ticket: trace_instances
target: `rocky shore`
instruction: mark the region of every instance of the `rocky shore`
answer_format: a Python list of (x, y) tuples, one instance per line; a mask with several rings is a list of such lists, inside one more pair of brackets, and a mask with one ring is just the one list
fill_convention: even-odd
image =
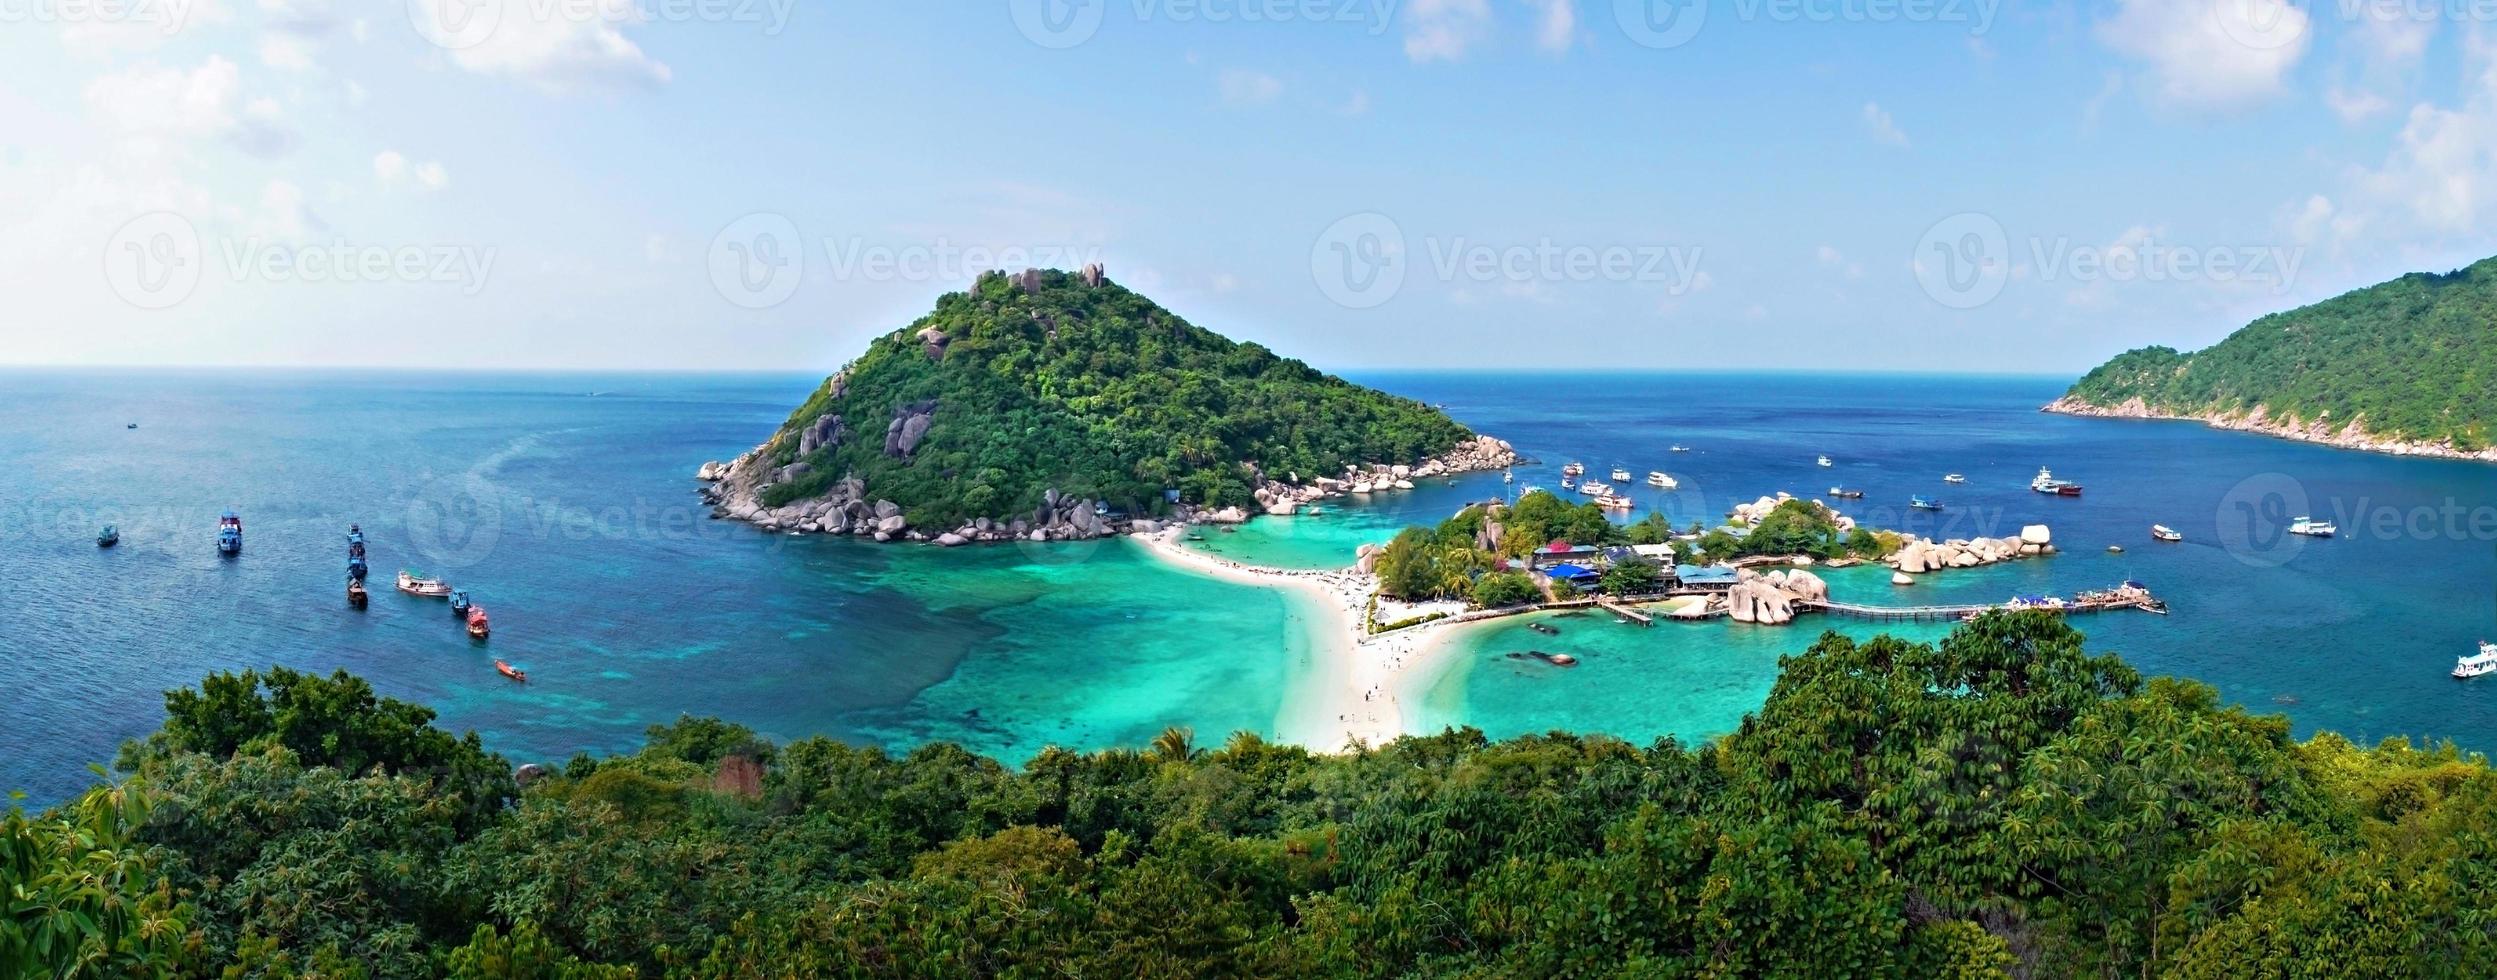
[(1104, 502), (1049, 490), (1029, 514), (980, 518), (955, 528), (913, 528), (902, 505), (872, 496), (862, 480), (840, 480), (818, 497), (769, 508), (761, 503), (761, 492), (790, 474), (772, 470), (767, 461), (768, 443), (730, 462), (705, 462), (695, 474), (713, 518), (749, 522), (767, 531), (861, 536), (880, 541), (925, 541), (949, 547), (973, 543), (1082, 540), (1128, 533), (1153, 533), (1175, 523), (1241, 524), (1258, 515), (1284, 516), (1323, 499), (1413, 489), (1414, 480), (1506, 468), (1519, 459), (1510, 443), (1488, 436), (1475, 436), (1446, 453), (1410, 464), (1349, 467), (1338, 476), (1263, 478), (1255, 490), (1255, 507), (1208, 509), (1177, 505), (1165, 518), (1114, 520)]
[[(2050, 527), (2042, 525), (2026, 525), (2018, 537), (1959, 539), (1935, 541), (1911, 537), (1885, 561), (1902, 577), (1949, 569), (1972, 568), (2056, 553)], [(1912, 578), (1907, 581), (1893, 580), (1897, 584), (1912, 584)]]
[(2367, 432), (2363, 415), (2337, 425), (2328, 418), (2300, 419), (2293, 416), (2273, 417), (2266, 406), (2257, 406), (2249, 412), (2184, 414), (2154, 410), (2138, 397), (2114, 406), (2101, 405), (2066, 395), (2042, 407), (2043, 412), (2085, 417), (2148, 420), (2198, 421), (2215, 428), (2266, 435), (2345, 449), (2396, 455), (2497, 462), (2497, 448), (2465, 451), (2445, 442), (2408, 441)]

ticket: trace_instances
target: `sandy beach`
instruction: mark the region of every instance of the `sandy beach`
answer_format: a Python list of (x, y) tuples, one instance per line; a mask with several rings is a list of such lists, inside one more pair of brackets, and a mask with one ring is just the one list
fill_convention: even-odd
[[(1406, 699), (1419, 696), (1415, 682), (1430, 675), (1420, 668), (1431, 663), (1464, 625), (1438, 621), (1372, 637), (1362, 627), (1363, 614), (1376, 587), (1376, 578), (1351, 570), (1295, 570), (1244, 564), (1186, 548), (1180, 541), (1186, 528), (1135, 537), (1152, 554), (1177, 567), (1243, 584), (1298, 590), (1323, 617), (1310, 638), (1312, 656), (1318, 660), (1316, 675), (1289, 695), (1277, 725), (1286, 740), (1323, 752), (1348, 751), (1358, 744), (1377, 746), (1409, 732)], [(1398, 618), (1414, 614), (1409, 609), (1393, 614)]]

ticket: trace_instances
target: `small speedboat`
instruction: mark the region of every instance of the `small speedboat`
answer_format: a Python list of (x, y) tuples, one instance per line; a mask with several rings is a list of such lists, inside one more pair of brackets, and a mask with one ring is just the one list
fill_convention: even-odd
[(1562, 467), (1562, 472), (1564, 476), (1573, 478), (1581, 475), (1585, 472), (1584, 464), (1577, 462), (1572, 462)]
[(1633, 479), (1632, 474), (1627, 469), (1616, 467), (1610, 473), (1610, 479), (1618, 483), (1625, 483)]
[(102, 548), (110, 548), (116, 546), (120, 540), (120, 535), (116, 526), (107, 525), (99, 533), (96, 540), (97, 545)]
[(1912, 495), (1910, 504), (1911, 508), (1920, 510), (1935, 511), (1940, 511), (1945, 508), (1939, 501), (1920, 495)]
[(466, 617), (466, 631), (471, 638), (478, 640), (486, 640), (490, 633), (490, 623), (486, 611), (480, 606), (472, 606)]
[(450, 596), (453, 590), (449, 584), (439, 579), (426, 577), (402, 569), (398, 574), (396, 586), (400, 591), (415, 596), (433, 598), (444, 598)]
[(1556, 666), (1569, 667), (1577, 665), (1578, 661), (1574, 656), (1566, 653), (1549, 652), (1537, 650), (1529, 651), (1529, 655), (1534, 658)]
[(2309, 517), (2302, 516), (2292, 523), (2287, 533), (2313, 537), (2334, 537), (2337, 533), (2337, 527), (2332, 522), (2315, 520)]
[(1678, 445), (1669, 447), (1669, 451), (1675, 453), (1686, 453), (1691, 451), (1689, 447)]
[(1862, 499), (1865, 495), (1864, 491), (1837, 487), (1831, 487), (1826, 495), (1833, 498), (1846, 499)]
[(1821, 467), (1832, 467), (1834, 464), (1830, 457), (1821, 454), (1817, 459), (1817, 465)]
[(2124, 553), (2124, 549), (2119, 545), (2110, 545), (2107, 550), (2109, 554), (2120, 554)]
[(2154, 525), (2151, 531), (2153, 539), (2164, 542), (2179, 542), (2183, 540), (2181, 533), (2165, 525)]
[(2451, 675), (2459, 680), (2485, 675), (2497, 671), (2497, 645), (2484, 641), (2480, 643), (2476, 654), (2459, 658)]
[(1967, 482), (1966, 477), (1962, 474), (1956, 473), (1946, 474), (1942, 481), (1948, 484), (1963, 484)]
[(514, 681), (525, 683), (528, 679), (526, 672), (516, 669), (505, 661), (498, 659), (495, 663), (495, 667), (500, 674)]

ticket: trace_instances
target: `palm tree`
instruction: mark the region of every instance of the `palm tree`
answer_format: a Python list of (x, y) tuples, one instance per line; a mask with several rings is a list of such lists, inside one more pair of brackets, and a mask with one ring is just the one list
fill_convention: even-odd
[(1165, 729), (1151, 741), (1151, 753), (1164, 762), (1187, 761), (1195, 756), (1192, 728), (1173, 726)]

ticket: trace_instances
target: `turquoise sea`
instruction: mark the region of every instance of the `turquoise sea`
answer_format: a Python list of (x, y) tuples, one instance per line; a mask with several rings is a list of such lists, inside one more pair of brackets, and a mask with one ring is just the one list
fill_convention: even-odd
[[(161, 693), (213, 671), (262, 666), (353, 670), (522, 761), (633, 748), (646, 725), (690, 713), (726, 716), (780, 739), (819, 734), (900, 748), (939, 738), (1018, 760), (1045, 746), (1138, 745), (1167, 725), (1276, 733), (1309, 678), (1310, 615), (1280, 594), (1177, 572), (1126, 542), (941, 550), (778, 536), (705, 519), (690, 474), (703, 460), (729, 458), (768, 435), (819, 376), (405, 374), (365, 372), (11, 371), (0, 379), (0, 785), (55, 799), (90, 780), (85, 767), (160, 722)], [(2096, 642), (2151, 672), (2197, 676), (2252, 707), (2367, 739), (2403, 733), (2490, 747), (2497, 688), (2444, 676), (2497, 614), (2497, 471), (2481, 465), (2354, 454), (2181, 424), (2068, 419), (2036, 413), (2062, 379), (1875, 376), (1434, 374), (1359, 379), (1430, 402), (1538, 458), (1508, 487), (1493, 473), (1329, 507), (1322, 517), (1258, 521), (1198, 545), (1245, 560), (1301, 567), (1340, 566), (1358, 544), (1532, 482), (1556, 487), (1561, 462), (1673, 472), (1682, 490), (1633, 494), (1685, 524), (1766, 492), (1864, 488), (1846, 508), (1871, 523), (1963, 537), (2049, 522), (2067, 553), (2048, 560), (1936, 575), (1902, 590), (1873, 568), (1834, 573), (1840, 595), (1875, 602), (1986, 600), (2142, 579), (2172, 600), (2174, 616), (2116, 615), (2080, 621)], [(1719, 623), (1638, 629), (1583, 615), (1535, 647), (1578, 652), (1585, 665), (1565, 672), (1504, 657), (1525, 644), (1516, 621), (1467, 634), (1408, 721), (1478, 725), (1498, 735), (1560, 727), (1699, 740), (1728, 730), (1770, 689), (1778, 656), (1808, 646), (1829, 621), (1776, 630)], [(442, 605), (387, 590), (400, 566), (439, 573), (476, 594), (497, 623), (492, 640), (472, 645)], [(377, 589), (366, 611), (343, 602), (344, 530), (353, 521), (369, 534)], [(2282, 539), (2275, 526), (2303, 512), (2342, 520), (2343, 538)], [(222, 560), (213, 549), (217, 513), (230, 507), (246, 519), (245, 553)], [(2090, 486), (2078, 501), (2027, 492), (2039, 465)], [(1911, 493), (1939, 494), (1951, 508), (1938, 519), (1903, 507)], [(493, 674), (498, 656), (530, 671), (525, 687)], [(2185, 545), (2152, 544), (2154, 521), (2185, 531)], [(124, 532), (116, 550), (92, 543), (104, 523)]]

